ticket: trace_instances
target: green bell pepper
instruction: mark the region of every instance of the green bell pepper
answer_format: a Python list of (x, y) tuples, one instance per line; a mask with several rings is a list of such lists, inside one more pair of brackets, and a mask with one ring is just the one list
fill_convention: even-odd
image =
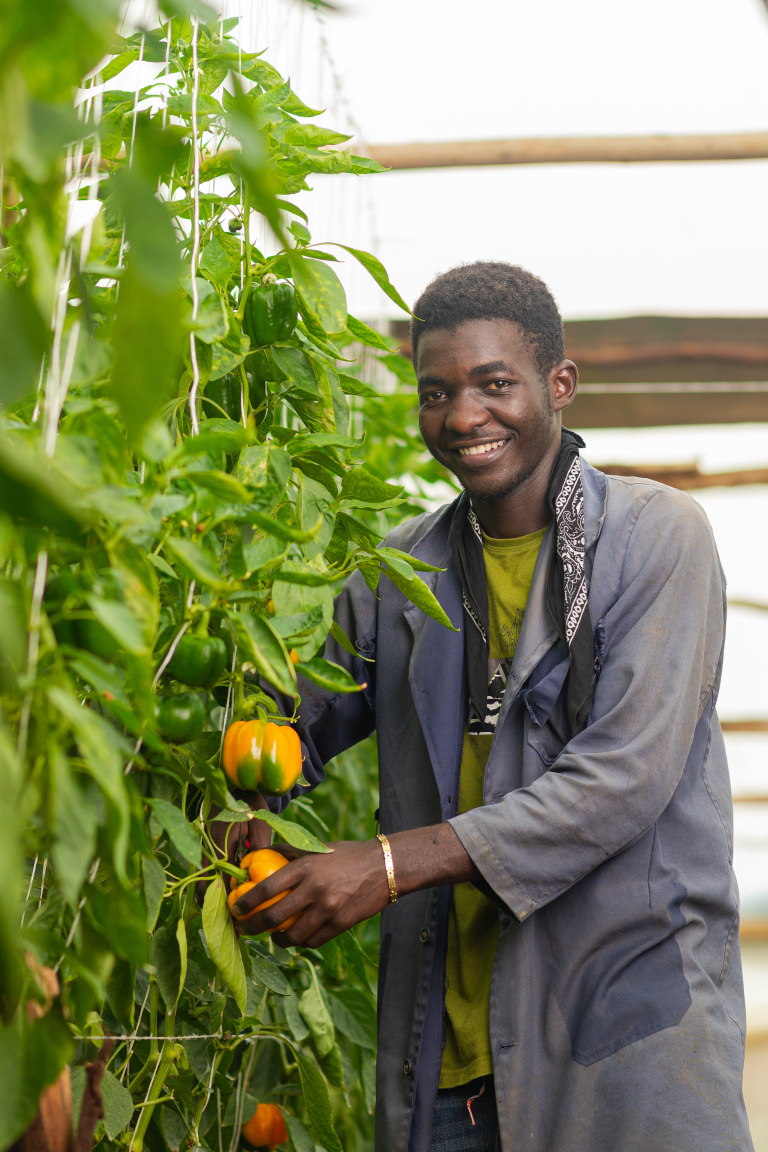
[(247, 299), (243, 321), (243, 330), (250, 338), (252, 347), (269, 345), (288, 339), (293, 332), (297, 321), (297, 304), (293, 285), (285, 281), (259, 285), (252, 288)]
[(187, 633), (181, 639), (168, 666), (168, 671), (172, 677), (186, 685), (196, 688), (211, 688), (220, 677), (227, 663), (227, 646), (221, 638), (207, 635), (191, 635)]
[(154, 706), (154, 712), (160, 734), (169, 743), (180, 744), (196, 739), (202, 732), (205, 720), (205, 708), (200, 697), (193, 693), (159, 697)]
[(241, 402), (241, 380), (235, 374), (228, 374), (218, 379), (208, 382), (205, 387), (205, 391), (202, 402), (203, 414), (209, 418), (221, 418), (225, 415), (232, 420), (239, 423), (242, 419)]

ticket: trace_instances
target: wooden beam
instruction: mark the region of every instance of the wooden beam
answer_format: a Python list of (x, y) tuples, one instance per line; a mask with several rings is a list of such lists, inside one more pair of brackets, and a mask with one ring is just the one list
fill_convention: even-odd
[(740, 924), (740, 934), (741, 940), (752, 941), (759, 941), (768, 940), (768, 919), (748, 918), (742, 920)]
[(725, 720), (721, 720), (720, 725), (723, 732), (734, 733), (768, 733), (768, 720), (737, 720), (731, 721)]
[[(679, 466), (661, 465), (630, 465), (606, 464), (599, 466), (599, 470), (609, 475), (622, 476), (635, 476), (655, 480), (666, 485), (683, 490), (736, 486), (756, 484), (768, 484), (768, 468), (742, 470), (718, 473), (701, 473), (696, 464)], [(768, 608), (768, 605), (761, 605), (751, 602), (729, 601), (740, 606)]]
[(705, 424), (768, 422), (768, 381), (737, 381), (733, 382), (635, 383), (607, 384), (581, 383), (576, 398), (565, 416), (567, 426), (579, 429), (607, 427), (642, 427)]
[(730, 134), (682, 135), (554, 137), (372, 145), (367, 148), (368, 155), (385, 167), (398, 170), (475, 166), (570, 163), (622, 163), (724, 161), (768, 158), (768, 131)]

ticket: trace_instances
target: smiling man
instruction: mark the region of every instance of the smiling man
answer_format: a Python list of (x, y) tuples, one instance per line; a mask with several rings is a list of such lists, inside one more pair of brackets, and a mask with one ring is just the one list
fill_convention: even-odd
[(432, 283), (417, 302), (412, 330), (422, 436), (431, 454), (457, 477), (464, 491), (454, 504), (401, 525), (387, 541), (441, 571), (424, 576), (456, 628), (453, 632), (428, 618), (385, 579), (374, 596), (357, 573), (337, 598), (336, 616), (360, 655), (353, 659), (331, 639), (325, 653), (368, 687), (354, 696), (335, 696), (303, 683), (299, 729), (306, 754), (305, 774), (315, 785), (332, 757), (376, 730), (379, 750), (382, 838), (336, 845), (328, 856), (302, 856), (243, 897), (241, 914), (291, 886), (281, 903), (249, 917), (247, 931), (258, 933), (300, 916), (278, 942), (316, 946), (382, 910), (376, 1152), (748, 1152), (751, 1146), (741, 1093), (744, 1023), (727, 765), (715, 710), (724, 638), (724, 581), (707, 519), (691, 497), (650, 481), (603, 476), (579, 457), (580, 438), (563, 428), (561, 414), (577, 392), (578, 370), (565, 356), (561, 318), (546, 285), (524, 270), (507, 264), (481, 263), (452, 270)]

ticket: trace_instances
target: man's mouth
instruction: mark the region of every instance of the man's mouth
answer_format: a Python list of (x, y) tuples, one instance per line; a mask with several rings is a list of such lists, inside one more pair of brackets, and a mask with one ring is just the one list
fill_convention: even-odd
[(461, 457), (474, 456), (483, 455), (489, 453), (502, 446), (506, 441), (503, 439), (487, 442), (482, 444), (464, 448), (459, 447), (456, 449)]

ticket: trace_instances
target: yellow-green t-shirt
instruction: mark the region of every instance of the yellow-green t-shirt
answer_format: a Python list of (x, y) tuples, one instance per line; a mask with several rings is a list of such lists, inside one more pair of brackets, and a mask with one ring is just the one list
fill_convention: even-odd
[[(446, 1042), (442, 1058), (440, 1088), (456, 1087), (493, 1071), (489, 1030), (489, 1015), (491, 976), (498, 942), (498, 910), (471, 882), (455, 884), (448, 928), (445, 1005)], [(514, 656), (539, 550), (545, 531), (544, 529), (523, 537), (508, 539), (483, 538), (489, 613), (489, 647), (491, 659), (507, 660)], [(483, 805), (484, 775), (493, 737), (489, 735), (470, 735), (465, 731), (461, 765), (458, 809), (460, 813)]]

